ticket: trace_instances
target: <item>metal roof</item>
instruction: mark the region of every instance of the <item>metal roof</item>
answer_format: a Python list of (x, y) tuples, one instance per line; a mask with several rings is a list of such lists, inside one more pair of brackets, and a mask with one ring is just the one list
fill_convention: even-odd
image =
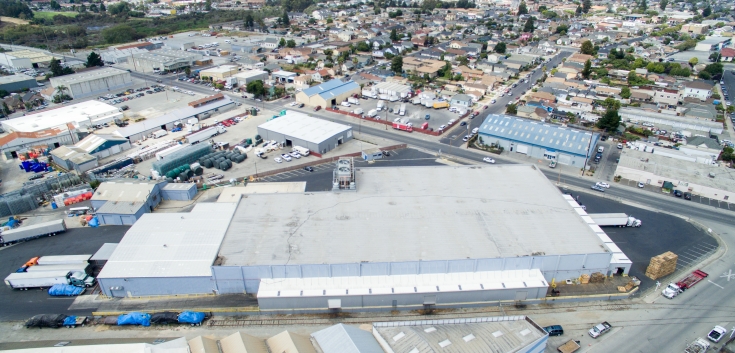
[(305, 192), (306, 182), (248, 182), (245, 186), (239, 187), (229, 187), (223, 190), (217, 200), (217, 202), (237, 202), (241, 199), (243, 195), (258, 194), (294, 193), (301, 193)]
[(108, 260), (118, 245), (118, 243), (104, 243), (100, 248), (89, 260), (92, 261), (104, 261)]
[(436, 353), (450, 352), (457, 353), (501, 352), (515, 352), (533, 350), (531, 346), (548, 335), (541, 327), (526, 316), (499, 316), (497, 317), (463, 318), (438, 320), (428, 320), (389, 322), (378, 322), (373, 324), (373, 331), (393, 352)]
[(94, 194), (91, 200), (103, 200), (127, 202), (146, 202), (154, 189), (157, 182), (148, 182), (142, 181), (138, 182), (120, 181), (111, 181), (100, 184)]
[(163, 187), (162, 190), (177, 191), (182, 191), (180, 190), (187, 191), (193, 189), (191, 188), (196, 188), (196, 183), (169, 183)]
[(334, 79), (327, 82), (309, 88), (302, 91), (307, 97), (311, 97), (318, 94), (325, 98), (335, 96), (345, 92), (356, 88), (358, 89), (361, 87), (353, 81), (349, 81), (345, 82), (339, 79)]
[[(520, 143), (542, 147), (551, 150), (564, 152), (583, 157), (587, 156), (588, 147), (594, 148), (599, 138), (599, 133), (591, 133), (570, 128), (546, 124), (541, 122), (511, 116), (492, 114), (487, 117), (480, 127), (479, 132), (480, 135), (505, 139)], [(591, 145), (589, 138), (593, 139)]]
[[(530, 256), (536, 253), (555, 255), (606, 253), (600, 240), (553, 184), (534, 165), (480, 165), (474, 166), (435, 166), (380, 168), (358, 168), (356, 172), (357, 192), (316, 192), (292, 194), (253, 194), (241, 200), (220, 252), (225, 265), (264, 265), (381, 262), (475, 259)], [(462, 234), (448, 242), (447, 236)]]
[[(223, 353), (269, 353), (265, 343), (265, 340), (254, 337), (238, 331), (220, 340), (220, 344)], [(213, 353), (217, 353), (216, 349)]]
[(323, 353), (384, 353), (377, 341), (370, 332), (354, 327), (345, 325), (340, 323), (314, 333), (310, 335), (316, 340)]
[(285, 115), (259, 125), (258, 129), (265, 129), (271, 131), (290, 137), (317, 144), (321, 143), (330, 138), (336, 135), (352, 129), (350, 126), (312, 117), (303, 113), (288, 110)]
[(234, 104), (229, 96), (224, 96), (224, 99), (219, 100), (197, 107), (192, 107), (188, 106), (180, 109), (175, 110), (169, 113), (152, 119), (148, 119), (128, 126), (115, 131), (115, 134), (126, 138), (137, 134), (152, 130), (157, 130), (161, 128), (161, 126), (173, 122), (190, 118), (200, 113), (207, 112), (211, 110), (218, 109), (228, 105)]
[[(51, 78), (50, 80), (53, 87), (57, 87), (60, 85), (65, 85), (68, 87), (73, 84), (81, 83), (85, 83), (90, 81), (109, 78), (122, 75), (130, 77), (130, 73), (128, 71), (119, 69), (112, 67), (101, 67), (101, 68), (85, 71), (78, 73)], [(128, 83), (132, 83), (128, 77)]]
[(33, 132), (64, 125), (68, 123), (87, 125), (93, 124), (101, 118), (110, 119), (123, 116), (117, 107), (95, 100), (91, 100), (44, 111), (3, 121), (2, 124), (8, 127), (13, 131), (26, 132)]
[(188, 213), (168, 213), (144, 214), (127, 232), (100, 273), (98, 278), (174, 277), (212, 277), (211, 267), (215, 260), (221, 243), (236, 207), (235, 203), (199, 203)]
[(284, 331), (279, 334), (269, 338), (266, 341), (271, 352), (296, 353), (316, 353), (316, 352), (308, 337), (303, 336), (286, 331)]
[(29, 76), (24, 74), (14, 74), (12, 75), (4, 76), (0, 76), (0, 84), (6, 84), (19, 82), (30, 81), (36, 81), (35, 78)]
[(91, 134), (75, 144), (74, 146), (80, 148), (84, 150), (88, 153), (94, 150), (104, 144), (106, 141), (111, 141), (125, 142), (129, 140), (118, 136), (106, 134)]
[(708, 133), (721, 134), (723, 131), (723, 123), (709, 121), (707, 120), (690, 118), (643, 110), (636, 108), (624, 107), (619, 110), (620, 117), (625, 121), (640, 122), (650, 122), (659, 125), (667, 125), (677, 129), (702, 131)]
[(108, 201), (96, 211), (99, 214), (106, 214), (129, 215), (133, 215), (137, 213), (142, 208), (146, 206), (146, 203), (138, 201), (139, 202)]

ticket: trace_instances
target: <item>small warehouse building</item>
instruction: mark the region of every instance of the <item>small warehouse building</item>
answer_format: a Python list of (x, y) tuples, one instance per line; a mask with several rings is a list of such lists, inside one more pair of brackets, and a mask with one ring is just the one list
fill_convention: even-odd
[(518, 153), (550, 161), (555, 161), (560, 164), (582, 168), (587, 160), (595, 155), (596, 144), (601, 136), (597, 133), (591, 133), (565, 127), (551, 125), (536, 121), (506, 115), (490, 114), (481, 125), (478, 133), (480, 142), (486, 145), (496, 145), (512, 153)]
[(192, 200), (195, 196), (197, 192), (197, 187), (196, 183), (170, 183), (161, 188), (161, 195), (163, 200), (174, 200), (183, 201)]
[(306, 89), (296, 94), (296, 101), (311, 106), (319, 106), (326, 108), (339, 104), (355, 94), (361, 94), (360, 85), (353, 81), (344, 82), (339, 79), (334, 79), (327, 82)]
[(232, 76), (236, 75), (239, 71), (238, 66), (234, 65), (221, 65), (221, 66), (205, 69), (200, 71), (199, 76), (203, 78), (203, 77), (207, 77), (211, 78), (215, 81), (219, 81)]
[(68, 171), (75, 171), (80, 174), (97, 167), (99, 164), (97, 158), (89, 154), (84, 150), (75, 146), (61, 146), (49, 152), (53, 162), (60, 167)]
[(162, 49), (143, 53), (133, 54), (132, 60), (135, 71), (149, 72), (158, 71), (165, 71), (169, 72), (193, 66), (196, 61), (202, 60), (202, 55), (194, 52), (166, 49)]
[(54, 57), (51, 55), (45, 52), (33, 50), (19, 50), (17, 51), (7, 52), (0, 55), (0, 64), (17, 69), (24, 69), (37, 68), (48, 65)]
[(274, 140), (286, 147), (297, 146), (303, 147), (322, 155), (353, 138), (352, 127), (312, 117), (302, 113), (288, 110), (285, 115), (269, 121), (258, 126), (258, 134), (265, 140)]
[(128, 179), (101, 183), (95, 192), (91, 200), (92, 207), (96, 210), (98, 219), (100, 224), (109, 225), (133, 225), (144, 213), (150, 213), (161, 202), (161, 188), (167, 184), (154, 181), (146, 181), (135, 179)]
[(268, 80), (268, 72), (261, 70), (251, 70), (247, 71), (241, 72), (233, 76), (237, 79), (238, 86), (245, 87), (249, 83), (255, 81), (260, 80), (264, 82)]
[(99, 158), (103, 158), (120, 153), (131, 148), (132, 146), (129, 140), (121, 137), (109, 134), (91, 134), (75, 144), (75, 147), (82, 149), (87, 153)]
[(50, 78), (50, 83), (53, 88), (63, 86), (67, 88), (65, 92), (75, 99), (112, 93), (114, 91), (128, 87), (133, 84), (130, 72), (112, 67), (103, 67), (91, 70), (87, 70), (79, 73)]
[(383, 158), (383, 152), (377, 147), (373, 148), (372, 148), (362, 151), (361, 154), (363, 160), (368, 161), (372, 161)]
[(26, 89), (36, 88), (40, 86), (34, 78), (24, 74), (14, 74), (7, 76), (0, 76), (0, 89), (9, 92), (19, 92)]

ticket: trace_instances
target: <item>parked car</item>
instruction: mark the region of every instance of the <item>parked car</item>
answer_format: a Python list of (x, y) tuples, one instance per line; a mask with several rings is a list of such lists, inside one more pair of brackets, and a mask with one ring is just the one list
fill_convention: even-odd
[(312, 172), (314, 171), (313, 167), (309, 166), (302, 168), (307, 171)]
[(594, 185), (590, 188), (593, 190), (595, 190), (601, 192), (605, 192), (605, 188), (601, 187), (597, 185)]
[(468, 141), (470, 137), (469, 135), (465, 135), (462, 140), (464, 141), (462, 142), (466, 142)]
[(690, 192), (686, 192), (683, 194), (683, 198), (687, 200), (691, 200), (691, 196), (692, 196)]
[(314, 111), (317, 111), (321, 110), (321, 106), (316, 106), (314, 109)]
[(553, 326), (548, 326), (543, 328), (549, 335), (550, 336), (559, 336), (564, 334), (564, 332), (562, 326), (558, 325), (551, 325)]
[(303, 156), (297, 152), (291, 152), (290, 155), (291, 156), (294, 158), (299, 159)]
[(285, 161), (290, 162), (292, 159), (293, 158), (289, 155), (285, 153), (283, 154), (281, 154), (281, 159), (282, 157)]
[(678, 190), (674, 190), (674, 196), (678, 197), (682, 197), (683, 195), (682, 191)]
[(645, 184), (641, 182), (639, 182), (638, 185), (639, 188), (644, 188), (645, 186)]
[(483, 157), (483, 161), (491, 164), (495, 164), (495, 160), (493, 158), (489, 157), (485, 157), (484, 159)]
[(466, 126), (467, 124), (467, 123), (463, 121), (463, 122), (460, 123), (460, 126)]
[(597, 182), (596, 185), (604, 188), (608, 188), (611, 186), (608, 183), (604, 182)]

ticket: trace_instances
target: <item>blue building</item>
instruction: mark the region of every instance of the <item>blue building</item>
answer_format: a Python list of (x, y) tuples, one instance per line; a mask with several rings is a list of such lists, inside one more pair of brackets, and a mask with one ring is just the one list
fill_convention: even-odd
[(324, 108), (330, 107), (334, 105), (338, 105), (352, 96), (357, 94), (361, 94), (360, 85), (353, 81), (349, 81), (345, 82), (339, 79), (335, 79), (316, 86), (311, 87), (296, 94), (296, 100), (301, 103), (311, 106), (320, 106)]
[(585, 160), (593, 156), (600, 134), (548, 124), (537, 121), (524, 119), (512, 116), (492, 114), (488, 116), (482, 124), (478, 132), (480, 141), (486, 145), (497, 145), (512, 153), (520, 153), (537, 158), (541, 158), (561, 164), (580, 167), (585, 166)]
[(101, 183), (95, 192), (91, 200), (92, 207), (96, 210), (97, 216), (100, 224), (113, 225), (133, 225), (144, 213), (150, 213), (161, 202), (161, 188), (165, 186), (167, 182), (148, 181), (133, 179), (122, 179), (114, 181)]

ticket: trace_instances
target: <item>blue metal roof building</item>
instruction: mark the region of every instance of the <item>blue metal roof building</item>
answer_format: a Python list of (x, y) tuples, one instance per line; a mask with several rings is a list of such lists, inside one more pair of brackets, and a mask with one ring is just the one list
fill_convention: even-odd
[(567, 165), (572, 165), (582, 167), (586, 159), (595, 155), (594, 151), (600, 136), (599, 134), (520, 118), (512, 116), (492, 114), (487, 117), (480, 127), (478, 134), (481, 142), (487, 145), (499, 145), (506, 151), (525, 154), (532, 157), (545, 159)]
[(314, 106), (330, 107), (333, 105), (337, 105), (351, 96), (355, 94), (360, 94), (360, 85), (353, 81), (344, 82), (339, 79), (334, 79), (316, 86), (314, 86), (304, 90), (296, 95), (296, 100), (307, 105)]

